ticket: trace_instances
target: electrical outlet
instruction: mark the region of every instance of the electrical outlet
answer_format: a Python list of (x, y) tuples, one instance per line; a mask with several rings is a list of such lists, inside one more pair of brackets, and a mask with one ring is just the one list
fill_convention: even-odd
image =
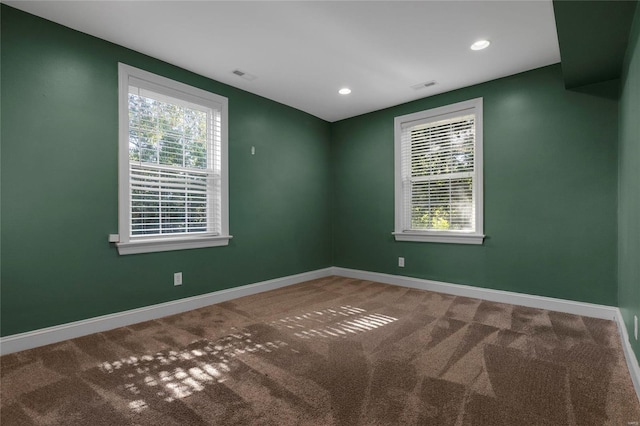
[(638, 340), (638, 316), (636, 315), (634, 315), (634, 334), (635, 340)]
[(178, 286), (182, 285), (183, 281), (182, 280), (182, 272), (176, 272), (178, 273), (174, 273), (174, 286)]
[(398, 260), (398, 266), (400, 267), (404, 267), (405, 265), (405, 261), (404, 257), (399, 257)]

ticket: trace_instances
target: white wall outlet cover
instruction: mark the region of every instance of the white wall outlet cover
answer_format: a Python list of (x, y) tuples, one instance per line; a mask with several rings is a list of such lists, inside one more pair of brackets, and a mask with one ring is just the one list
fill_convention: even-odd
[(174, 285), (177, 286), (182, 285), (182, 272), (176, 272), (178, 273), (174, 273)]
[(404, 267), (405, 265), (405, 261), (404, 257), (399, 257), (398, 260), (398, 266), (400, 267)]

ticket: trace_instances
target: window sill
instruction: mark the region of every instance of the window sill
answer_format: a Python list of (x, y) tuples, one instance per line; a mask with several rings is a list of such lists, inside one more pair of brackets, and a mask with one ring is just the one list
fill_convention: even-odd
[(436, 234), (421, 232), (393, 232), (396, 241), (426, 242), (443, 243), (466, 244), (470, 244), (481, 245), (485, 236), (482, 234)]
[(168, 251), (191, 249), (212, 247), (228, 245), (229, 240), (233, 237), (229, 235), (225, 236), (217, 236), (207, 236), (180, 238), (154, 239), (142, 239), (131, 241), (124, 243), (116, 243), (117, 248), (120, 255), (126, 255), (144, 253)]

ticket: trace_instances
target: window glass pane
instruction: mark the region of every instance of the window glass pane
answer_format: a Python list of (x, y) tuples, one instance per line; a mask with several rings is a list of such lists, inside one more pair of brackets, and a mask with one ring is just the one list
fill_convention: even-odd
[(131, 195), (131, 236), (151, 236), (205, 232), (210, 232), (213, 224), (208, 220), (214, 201), (209, 196), (213, 189), (212, 163), (208, 161), (209, 137), (207, 133), (212, 114), (202, 110), (188, 107), (178, 100), (174, 103), (170, 102), (171, 98), (164, 95), (154, 97), (152, 92), (145, 90), (143, 95), (135, 87), (131, 87), (128, 97), (129, 105), (129, 146)]
[(418, 125), (409, 129), (410, 160), (411, 210), (410, 214), (411, 230), (461, 231), (474, 230), (473, 183), (474, 161), (475, 129), (475, 115), (467, 115)]
[(456, 179), (431, 180), (411, 183), (411, 228), (418, 230), (469, 230), (474, 229), (473, 192), (473, 181), (471, 177)]
[(171, 103), (161, 101), (134, 93), (129, 93), (129, 144), (130, 160), (146, 163), (204, 169), (208, 167), (207, 160), (207, 129), (209, 118), (206, 112)]
[(207, 210), (207, 192), (210, 179), (206, 174), (202, 174), (174, 171), (149, 170), (142, 167), (132, 167), (131, 174), (131, 200), (132, 214), (131, 235), (158, 235), (170, 233), (181, 233), (204, 232), (208, 231)]
[(473, 157), (475, 134), (474, 116), (470, 115), (453, 120), (431, 123), (412, 128), (410, 133), (411, 155), (411, 176), (424, 176), (453, 173), (451, 172), (473, 171), (474, 166)]

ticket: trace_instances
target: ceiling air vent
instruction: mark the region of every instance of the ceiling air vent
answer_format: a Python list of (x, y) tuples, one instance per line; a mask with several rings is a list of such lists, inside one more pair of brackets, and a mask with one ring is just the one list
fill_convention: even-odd
[(258, 77), (238, 69), (232, 71), (233, 74), (242, 78), (246, 80), (251, 81), (255, 80)]
[(411, 86), (412, 89), (417, 90), (430, 87), (436, 85), (436, 81), (427, 81), (429, 82), (425, 82), (421, 83)]

